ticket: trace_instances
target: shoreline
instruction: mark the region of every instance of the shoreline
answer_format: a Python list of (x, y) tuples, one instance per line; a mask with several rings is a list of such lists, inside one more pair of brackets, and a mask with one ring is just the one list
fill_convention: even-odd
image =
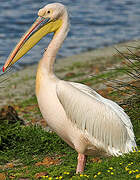
[[(37, 64), (29, 66), (28, 66), (18, 71), (12, 73), (8, 73), (1, 77), (2, 81), (3, 79), (9, 77), (7, 78), (9, 79), (2, 83), (2, 86), (6, 87), (5, 88), (1, 88), (0, 91), (0, 107), (4, 106), (2, 105), (7, 105), (16, 104), (35, 95), (35, 81), (37, 66)], [(131, 46), (134, 47), (140, 47), (140, 40), (134, 40), (136, 41), (131, 41), (123, 43), (121, 43), (106, 47), (97, 49), (91, 51), (80, 53), (80, 54), (60, 59), (57, 59), (55, 65), (55, 69), (57, 76), (63, 79), (64, 74), (68, 73), (70, 72), (68, 67), (73, 66), (77, 63), (85, 63), (92, 62), (95, 67), (98, 62), (98, 64), (103, 63), (107, 63), (107, 62), (109, 58), (107, 57), (112, 57), (116, 55), (118, 55), (117, 48), (120, 52), (124, 52), (127, 51), (127, 47)], [(62, 70), (65, 69), (65, 72)], [(100, 61), (98, 60), (100, 57)]]
[(105, 47), (101, 48), (99, 48), (89, 51), (85, 52), (81, 52), (80, 54), (70, 56), (65, 58), (59, 59), (58, 58), (55, 64), (55, 66), (59, 65), (60, 64), (66, 65), (67, 66), (72, 63), (75, 62), (79, 61), (81, 62), (92, 60), (94, 61), (96, 58), (107, 57), (109, 57), (115, 55), (119, 54), (118, 53), (117, 50), (121, 51), (119, 52), (123, 52), (127, 51), (127, 47), (132, 46), (133, 48), (133, 46), (137, 48), (140, 47), (140, 40), (131, 40), (133, 41), (123, 42), (125, 43), (120, 43)]

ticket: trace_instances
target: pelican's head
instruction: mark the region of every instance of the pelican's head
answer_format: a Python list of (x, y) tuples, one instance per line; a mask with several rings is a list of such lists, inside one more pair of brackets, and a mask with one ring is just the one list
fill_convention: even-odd
[(66, 10), (65, 6), (59, 3), (51, 3), (53, 4), (49, 4), (47, 5), (43, 8), (38, 11), (38, 16), (48, 19), (48, 18), (52, 21), (58, 20), (59, 18), (63, 17), (64, 13), (65, 15)]
[(13, 64), (17, 61), (24, 55), (39, 41), (46, 35), (49, 33), (54, 32), (54, 33), (57, 32), (62, 25), (63, 21), (63, 17), (67, 11), (66, 10), (65, 6), (59, 3), (54, 3), (46, 5), (44, 8), (43, 8), (38, 11), (38, 16), (39, 16), (32, 26), (29, 29), (23, 36), (19, 42), (11, 53), (6, 62), (3, 68), (3, 72), (4, 71)]

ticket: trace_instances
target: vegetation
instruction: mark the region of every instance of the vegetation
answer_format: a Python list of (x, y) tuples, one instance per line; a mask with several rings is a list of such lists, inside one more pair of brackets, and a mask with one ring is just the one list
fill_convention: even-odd
[[(103, 158), (99, 159), (98, 157), (88, 157), (86, 168), (84, 174), (75, 175), (75, 171), (77, 163), (77, 153), (71, 148), (54, 133), (45, 131), (44, 128), (46, 126), (43, 122), (39, 124), (35, 119), (40, 118), (41, 120), (41, 115), (37, 105), (37, 102), (35, 96), (32, 97), (12, 106), (18, 111), (18, 115), (13, 111), (8, 109), (7, 111), (1, 110), (0, 115), (0, 179), (53, 179), (70, 179), (74, 180), (81, 179), (134, 179), (140, 179), (140, 150), (117, 157)], [(122, 58), (116, 56), (111, 58), (110, 63), (112, 63), (114, 58), (119, 65), (115, 70), (107, 70), (97, 63), (98, 70), (91, 67), (91, 62), (86, 64), (77, 63), (70, 67), (65, 72), (63, 79), (72, 80), (76, 77), (78, 77), (77, 81), (90, 85), (99, 85), (103, 82), (108, 84), (108, 86), (98, 90), (102, 95), (118, 102), (125, 110), (130, 117), (133, 125), (137, 144), (139, 150), (140, 144), (140, 118), (139, 114), (140, 106), (139, 81), (139, 75), (138, 70), (140, 66), (139, 53), (137, 52), (136, 56), (131, 53), (131, 58), (125, 55), (125, 62), (135, 57), (135, 61), (127, 63), (120, 63)], [(96, 76), (86, 77), (84, 74), (95, 71)], [(19, 114), (20, 118), (17, 118)], [(42, 127), (39, 125), (45, 125)]]
[[(72, 149), (65, 143), (54, 133), (50, 133), (45, 131), (39, 126), (32, 125), (28, 126), (21, 125), (17, 122), (6, 127), (9, 133), (9, 136), (2, 134), (2, 139), (0, 149), (0, 173), (5, 172), (5, 175), (10, 178), (13, 179), (25, 178), (30, 179), (40, 178), (45, 179), (71, 179), (84, 179), (103, 178), (110, 179), (119, 178), (126, 179), (135, 178), (139, 176), (140, 166), (139, 168), (140, 160), (140, 151), (135, 152), (118, 157), (107, 158), (103, 158), (96, 162), (97, 161), (93, 157), (89, 157), (85, 171), (85, 173), (81, 175), (76, 175), (75, 171), (77, 160), (77, 153)], [(0, 132), (2, 132), (1, 128)]]

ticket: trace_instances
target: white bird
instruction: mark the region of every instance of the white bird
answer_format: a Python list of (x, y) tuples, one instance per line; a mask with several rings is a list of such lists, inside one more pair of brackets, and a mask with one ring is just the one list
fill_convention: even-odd
[(53, 131), (57, 133), (63, 140), (78, 152), (78, 163), (76, 172), (79, 173), (83, 172), (86, 161), (86, 155), (91, 155), (116, 156), (133, 151), (136, 147), (135, 137), (130, 119), (124, 111), (119, 105), (112, 101), (103, 97), (87, 86), (79, 83), (70, 82), (61, 80), (56, 77), (53, 70), (53, 66), (57, 53), (67, 34), (69, 29), (69, 20), (67, 11), (64, 5), (57, 3), (53, 3), (47, 5), (38, 11), (39, 17), (23, 37), (12, 52), (4, 65), (3, 70), (4, 71), (18, 60), (44, 36), (49, 33), (54, 32), (53, 38), (43, 56), (38, 67), (36, 81), (36, 94), (40, 110), (44, 119)]

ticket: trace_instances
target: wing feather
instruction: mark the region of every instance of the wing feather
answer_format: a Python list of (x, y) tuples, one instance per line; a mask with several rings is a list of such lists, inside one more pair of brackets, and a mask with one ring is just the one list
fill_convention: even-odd
[(110, 100), (103, 97), (91, 88), (83, 84), (72, 82), (69, 83), (75, 87), (88, 95), (90, 95), (92, 97), (96, 98), (96, 99), (101, 101), (102, 102), (106, 105), (110, 107), (115, 113), (116, 111), (117, 116), (119, 117), (126, 128), (132, 143), (134, 144), (132, 145), (136, 147), (135, 138), (133, 130), (133, 127), (130, 119), (128, 115), (125, 113), (123, 108), (122, 108), (116, 103)]
[[(84, 132), (86, 131), (92, 139), (93, 139), (97, 142), (96, 145), (100, 144), (113, 155), (120, 154), (127, 151), (131, 151), (136, 146), (134, 138), (134, 135), (131, 122), (129, 118), (125, 113), (122, 108), (112, 101), (104, 98), (90, 88), (82, 84), (62, 81), (57, 84), (57, 95), (68, 117), (75, 126), (80, 129)], [(127, 144), (127, 149), (126, 147)]]

